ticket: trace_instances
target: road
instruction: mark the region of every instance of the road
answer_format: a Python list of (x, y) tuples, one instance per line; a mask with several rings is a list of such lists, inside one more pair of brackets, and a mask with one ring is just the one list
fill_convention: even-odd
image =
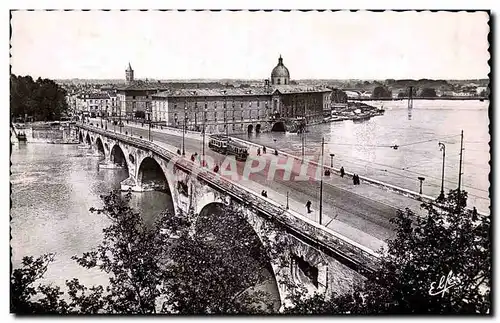
[[(383, 241), (394, 236), (394, 225), (390, 223), (390, 219), (396, 216), (397, 209), (392, 206), (349, 191), (337, 185), (340, 181), (346, 181), (337, 176), (333, 176), (325, 178), (323, 186), (323, 204), (324, 224), (328, 225), (329, 219), (334, 219), (378, 239)], [(291, 205), (297, 207), (299, 203), (303, 205), (303, 210), (294, 210), (302, 214), (306, 213), (305, 203), (309, 200), (313, 203), (312, 208), (318, 210), (320, 184), (318, 180), (294, 181), (294, 176), (298, 175), (299, 170), (294, 166), (291, 179), (287, 180), (284, 176), (284, 170), (276, 170), (275, 176), (269, 177), (269, 164), (266, 164), (265, 168), (256, 173), (252, 173), (248, 180), (238, 180), (239, 184), (250, 188), (254, 182), (267, 189), (269, 198), (273, 199), (273, 194), (280, 194), (284, 197), (289, 191), (289, 199), (299, 202)], [(180, 148), (182, 147), (182, 136), (151, 130), (153, 142), (160, 142)], [(185, 148), (187, 157), (194, 152), (201, 154), (203, 144), (200, 140), (185, 138)], [(137, 136), (139, 135), (146, 139), (148, 138), (148, 130), (125, 124), (122, 130)], [(205, 154), (213, 158), (220, 166), (226, 156), (210, 150), (206, 143)], [(237, 162), (238, 174), (242, 176), (245, 162)], [(251, 155), (248, 160), (257, 160), (257, 156)], [(268, 150), (266, 158), (274, 158)], [(108, 125), (108, 130), (113, 130), (113, 126)]]

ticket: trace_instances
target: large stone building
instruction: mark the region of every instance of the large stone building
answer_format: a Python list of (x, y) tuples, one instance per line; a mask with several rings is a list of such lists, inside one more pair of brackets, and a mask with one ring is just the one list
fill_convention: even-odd
[(290, 84), (290, 75), (288, 69), (284, 66), (282, 57), (280, 55), (277, 66), (272, 70), (270, 85), (268, 80), (260, 87), (251, 87), (207, 89), (187, 89), (169, 90), (159, 93), (152, 93), (151, 118), (153, 122), (160, 122), (173, 127), (186, 127), (187, 129), (201, 131), (204, 127), (207, 132), (218, 133), (225, 133), (257, 132), (274, 130), (279, 131), (297, 131), (305, 124), (321, 122), (324, 117), (330, 115), (331, 90), (326, 88)]

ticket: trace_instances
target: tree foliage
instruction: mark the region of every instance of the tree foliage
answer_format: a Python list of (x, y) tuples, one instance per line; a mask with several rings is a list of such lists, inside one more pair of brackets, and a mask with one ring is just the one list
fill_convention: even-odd
[(95, 268), (109, 274), (109, 286), (84, 286), (76, 278), (66, 282), (67, 294), (63, 293), (59, 287), (31, 286), (42, 277), (53, 256), (44, 256), (34, 261), (30, 257), (25, 260), (23, 268), (14, 270), (11, 280), (12, 303), (10, 311), (20, 314), (48, 313), (109, 314), (143, 314), (166, 313), (186, 314), (263, 313), (272, 311), (272, 304), (260, 301), (270, 295), (260, 292), (253, 293), (250, 289), (266, 280), (263, 269), (269, 266), (270, 261), (279, 260), (283, 253), (284, 243), (276, 243), (271, 238), (276, 231), (273, 225), (265, 225), (262, 229), (263, 237), (259, 239), (241, 214), (231, 207), (223, 207), (220, 214), (206, 213), (198, 215), (161, 213), (154, 224), (147, 224), (140, 215), (129, 206), (130, 193), (123, 197), (116, 192), (103, 197), (104, 205), (103, 209), (90, 209), (95, 213), (107, 216), (111, 221), (110, 226), (104, 229), (104, 239), (96, 249), (72, 258), (85, 268)]
[(140, 110), (137, 111), (136, 110), (134, 115), (136, 118), (140, 118), (144, 119), (145, 117), (145, 112)]
[(420, 97), (424, 97), (426, 98), (431, 97), (435, 97), (437, 96), (436, 91), (434, 88), (423, 88), (420, 93)]
[(375, 87), (372, 94), (372, 98), (388, 98), (392, 97), (392, 91), (385, 87), (381, 86), (376, 86), (378, 87)]
[(465, 209), (467, 192), (451, 191), (440, 207), (427, 203), (422, 205), (427, 211), (427, 216), (419, 217), (409, 210), (399, 211), (397, 217), (392, 220), (397, 226), (395, 238), (388, 242), (388, 249), (381, 253), (380, 268), (368, 277), (364, 284), (348, 295), (335, 295), (329, 299), (319, 295), (307, 298), (302, 295), (294, 295), (292, 299), (296, 306), (287, 309), (288, 313), (346, 314), (489, 314), (491, 302), (490, 296), (491, 262), (491, 220), (489, 216), (478, 216), (477, 212)]
[(331, 100), (332, 102), (337, 103), (346, 103), (348, 98), (346, 93), (343, 91), (339, 89), (332, 89)]
[(60, 119), (68, 109), (68, 105), (65, 97), (67, 92), (53, 81), (54, 80), (38, 78), (35, 83), (31, 76), (17, 76), (11, 73), (10, 78), (10, 100), (11, 116), (15, 118), (19, 117), (32, 116), (35, 120), (42, 121), (51, 121)]

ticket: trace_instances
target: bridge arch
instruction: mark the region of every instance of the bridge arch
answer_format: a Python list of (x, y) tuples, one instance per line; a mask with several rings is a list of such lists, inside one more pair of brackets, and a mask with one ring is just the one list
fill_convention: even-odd
[(213, 202), (205, 205), (201, 210), (196, 218), (195, 228), (197, 232), (209, 237), (223, 245), (228, 243), (228, 250), (238, 249), (238, 256), (244, 259), (243, 262), (255, 265), (257, 269), (261, 271), (259, 274), (261, 280), (256, 286), (248, 286), (244, 289), (244, 293), (253, 293), (264, 290), (269, 296), (264, 300), (262, 305), (272, 304), (276, 312), (281, 306), (281, 297), (278, 285), (278, 280), (272, 266), (270, 257), (266, 250), (264, 242), (254, 227), (244, 214), (220, 202)]
[(123, 151), (119, 144), (115, 144), (112, 148), (110, 154), (110, 160), (116, 164), (120, 165), (128, 170), (129, 169), (128, 164)]
[(247, 133), (249, 133), (249, 134), (253, 132), (253, 125), (251, 124), (249, 125), (248, 125), (247, 129)]
[(89, 145), (93, 144), (92, 143), (91, 138), (89, 133), (88, 132), (85, 138), (85, 142)]
[(82, 131), (79, 131), (79, 142), (82, 143), (84, 142)]
[(170, 187), (167, 179), (166, 174), (159, 163), (152, 157), (146, 156), (140, 163), (138, 167), (137, 182), (143, 189), (148, 190), (152, 190), (161, 191), (167, 193), (171, 195)]
[(255, 132), (257, 133), (260, 133), (261, 131), (261, 124), (257, 124), (255, 128)]
[(286, 132), (286, 128), (284, 122), (280, 121), (274, 124), (271, 130), (273, 132)]
[(106, 153), (105, 154), (105, 149), (102, 141), (101, 138), (97, 137), (95, 142), (97, 147), (97, 149), (101, 154), (105, 155)]

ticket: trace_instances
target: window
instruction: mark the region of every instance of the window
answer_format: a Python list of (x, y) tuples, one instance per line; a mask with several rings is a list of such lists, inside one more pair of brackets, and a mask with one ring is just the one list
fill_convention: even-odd
[(281, 79), (278, 78), (277, 80), (277, 84), (280, 85), (281, 83)]

